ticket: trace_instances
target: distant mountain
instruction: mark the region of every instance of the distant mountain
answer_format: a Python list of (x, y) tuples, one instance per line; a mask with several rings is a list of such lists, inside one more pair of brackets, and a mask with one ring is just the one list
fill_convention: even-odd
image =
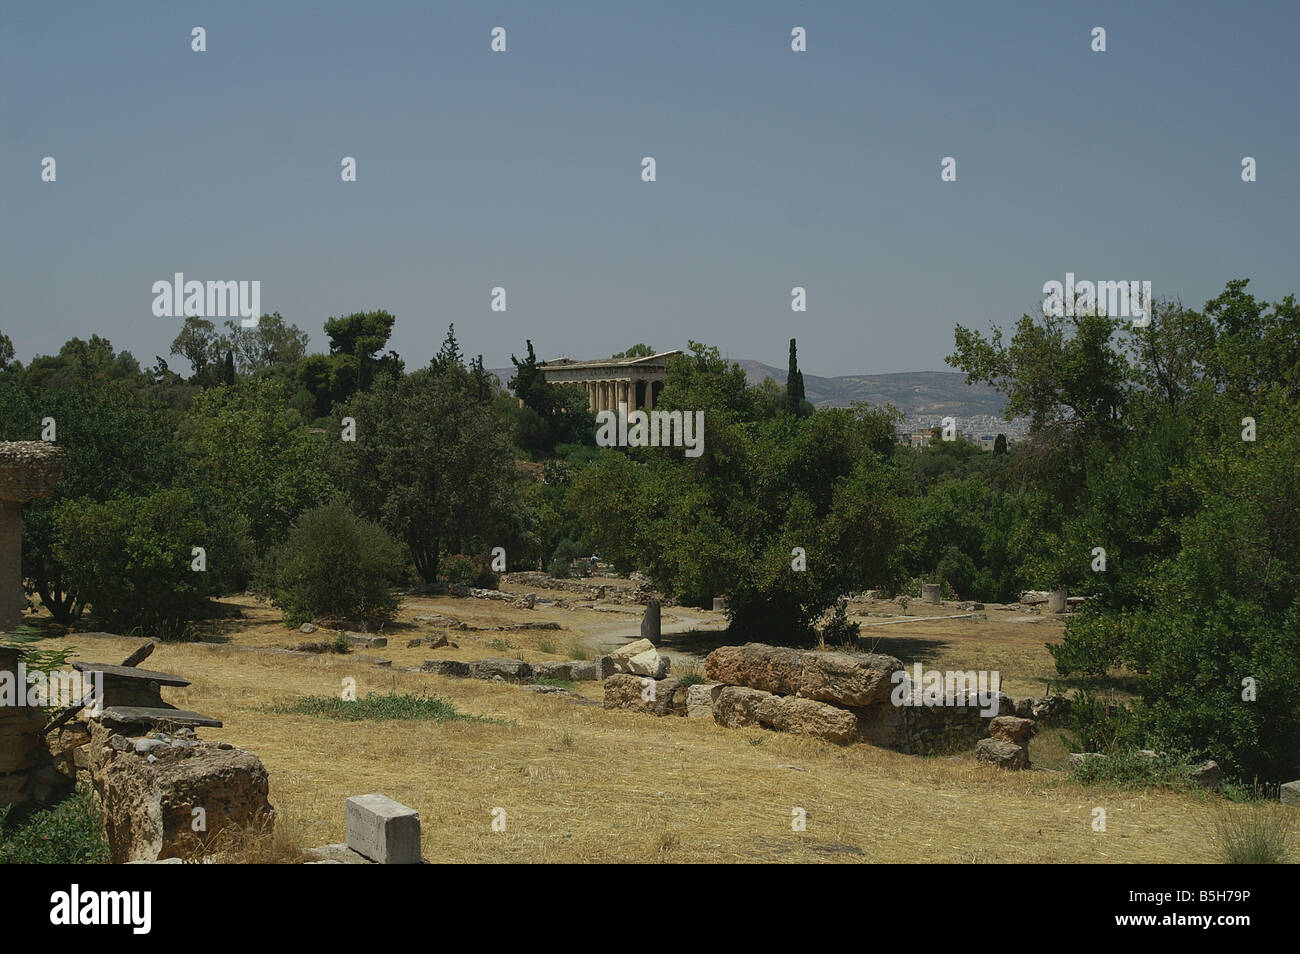
[[(981, 416), (1002, 417), (1006, 403), (1006, 397), (986, 384), (967, 385), (965, 374), (960, 372), (910, 372), (829, 377), (816, 376), (804, 371), (805, 397), (817, 407), (845, 407), (854, 402), (864, 402), (874, 406), (893, 405), (910, 419), (925, 416), (952, 416), (959, 419)], [(783, 387), (787, 370), (748, 360), (737, 360), (751, 384), (758, 384), (768, 375)]]
[[(820, 377), (804, 370), (805, 397), (817, 407), (846, 407), (855, 402), (864, 402), (873, 406), (893, 405), (910, 421), (921, 418), (951, 416), (961, 421), (984, 417), (1001, 419), (1005, 408), (1006, 398), (987, 384), (966, 385), (965, 373), (936, 371)], [(732, 359), (743, 368), (750, 384), (755, 386), (770, 375), (781, 387), (785, 384), (786, 368), (766, 365), (756, 361)], [(514, 374), (514, 369), (492, 369), (504, 386)]]

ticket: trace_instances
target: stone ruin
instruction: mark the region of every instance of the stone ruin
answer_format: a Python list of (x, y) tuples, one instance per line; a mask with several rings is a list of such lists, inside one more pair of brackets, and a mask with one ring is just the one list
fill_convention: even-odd
[(1000, 745), (979, 745), (979, 759), (1010, 768), (1027, 768), (1027, 740), (1036, 725), (1034, 719), (1017, 717), (1014, 713), (1056, 715), (1061, 709), (1060, 697), (1014, 701), (1004, 693), (996, 693), (998, 716), (986, 715), (976, 693), (958, 694), (953, 705), (922, 705), (921, 686), (911, 684), (912, 705), (896, 705), (892, 699), (903, 663), (888, 655), (817, 652), (752, 643), (718, 648), (707, 657), (704, 670), (710, 681), (683, 686), (678, 678), (647, 673), (610, 675), (605, 681), (605, 708), (712, 719), (718, 724), (733, 728), (752, 726), (807, 735), (842, 745), (863, 742), (911, 754), (928, 754), (958, 744), (971, 744), (982, 737), (1016, 747), (1014, 754)]
[[(126, 665), (76, 661), (75, 670), (102, 678), (102, 700), (97, 709), (81, 709), (79, 720), (57, 727), (45, 740), (52, 769), (69, 781), (89, 785), (102, 809), (108, 841), (114, 862), (150, 861), (189, 856), (219, 834), (232, 829), (260, 831), (273, 822), (274, 811), (267, 800), (269, 777), (259, 758), (226, 742), (215, 743), (198, 739), (196, 728), (221, 728), (220, 720), (169, 705), (161, 696), (162, 688), (189, 686), (182, 677)], [(130, 658), (137, 661), (153, 650), (151, 642)]]

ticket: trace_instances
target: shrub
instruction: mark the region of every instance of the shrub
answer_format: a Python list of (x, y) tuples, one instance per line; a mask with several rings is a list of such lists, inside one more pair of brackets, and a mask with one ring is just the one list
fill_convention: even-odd
[(438, 576), (446, 583), (488, 589), (496, 589), (500, 583), (498, 577), (490, 568), (487, 562), (464, 554), (444, 555), (439, 562)]
[(1075, 699), (1066, 720), (1066, 731), (1062, 736), (1062, 741), (1069, 750), (1075, 752), (1099, 752), (1106, 753), (1119, 750), (1125, 747), (1136, 748), (1134, 743), (1135, 727), (1130, 710), (1122, 706), (1107, 703), (1088, 690), (1080, 690)]
[(95, 614), (109, 627), (167, 639), (185, 635), (189, 621), (200, 615), (209, 595), (215, 590), (211, 573), (192, 570), (192, 547), (208, 547), (211, 538), (188, 491), (170, 488), (145, 496), (118, 496), (100, 504), (83, 498), (63, 504), (56, 517), (56, 557), (67, 569), (68, 587), (92, 607)]
[(1071, 773), (1076, 780), (1084, 784), (1093, 784), (1122, 789), (1149, 788), (1165, 788), (1177, 790), (1191, 790), (1196, 786), (1189, 777), (1186, 759), (1174, 754), (1142, 754), (1136, 750), (1115, 751), (1104, 758), (1087, 758)]
[(339, 500), (305, 513), (290, 532), (284, 544), (276, 551), (272, 564), (275, 603), (283, 609), (285, 622), (293, 626), (314, 618), (357, 619), (374, 623), (391, 620), (399, 602), (392, 588), (402, 581), (405, 569), (399, 544), (377, 525), (357, 517)]
[(824, 642), (829, 645), (841, 645), (850, 644), (856, 646), (860, 633), (860, 624), (849, 620), (847, 613), (847, 600), (840, 600), (837, 604), (833, 615), (829, 622), (823, 627), (821, 635)]
[(0, 864), (72, 864), (109, 863), (110, 854), (100, 814), (88, 789), (82, 786), (64, 800), (48, 808), (30, 813), (20, 818), (11, 818), (10, 806), (0, 808)]
[(1213, 842), (1222, 862), (1229, 864), (1278, 864), (1288, 862), (1289, 846), (1296, 826), (1290, 809), (1275, 805), (1251, 805), (1231, 811), (1223, 810), (1216, 821)]
[(1123, 665), (1124, 643), (1124, 628), (1121, 620), (1086, 607), (1081, 613), (1067, 621), (1065, 640), (1059, 644), (1048, 644), (1048, 650), (1054, 658), (1058, 672), (1066, 677), (1079, 675), (1094, 678), (1102, 677), (1110, 670)]
[[(585, 552), (578, 542), (572, 539), (567, 539), (561, 541), (556, 547), (548, 564), (547, 571), (550, 576), (559, 579), (568, 579), (572, 574), (574, 561), (585, 556)], [(588, 572), (582, 575), (589, 575), (589, 567)]]

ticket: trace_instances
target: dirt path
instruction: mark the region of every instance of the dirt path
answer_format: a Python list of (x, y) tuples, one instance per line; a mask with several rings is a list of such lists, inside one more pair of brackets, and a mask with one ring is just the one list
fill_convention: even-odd
[[(625, 616), (621, 613), (607, 621), (585, 621), (576, 627), (583, 635), (582, 643), (596, 653), (608, 653), (640, 637), (641, 620), (645, 610), (639, 609)], [(661, 617), (661, 633), (665, 636), (678, 635), (693, 631), (720, 632), (726, 629), (726, 620), (714, 614), (702, 615), (698, 611), (676, 606), (663, 609)], [(675, 649), (660, 647), (660, 653), (667, 656), (675, 668), (680, 663), (702, 662), (700, 655)]]

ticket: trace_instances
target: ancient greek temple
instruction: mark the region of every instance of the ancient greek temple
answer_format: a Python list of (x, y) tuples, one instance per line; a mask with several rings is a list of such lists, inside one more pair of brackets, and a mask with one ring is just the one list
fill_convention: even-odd
[(674, 350), (643, 357), (615, 358), (581, 361), (564, 358), (543, 363), (538, 366), (547, 381), (554, 384), (581, 384), (586, 390), (591, 411), (617, 410), (620, 404), (625, 404), (629, 412), (635, 409), (652, 410), (665, 381), (668, 359), (682, 352)]

